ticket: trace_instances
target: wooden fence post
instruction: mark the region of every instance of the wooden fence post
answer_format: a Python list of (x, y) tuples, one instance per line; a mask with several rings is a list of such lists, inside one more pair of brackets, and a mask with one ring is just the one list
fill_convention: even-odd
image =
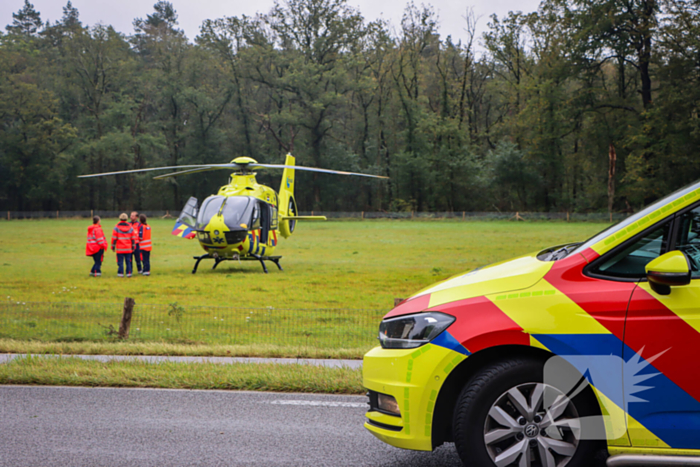
[(8, 221), (12, 218), (11, 217), (10, 211), (7, 211), (7, 219)]
[(118, 337), (121, 339), (128, 339), (129, 335), (130, 325), (131, 320), (134, 306), (135, 306), (135, 299), (127, 297), (124, 301), (123, 313), (119, 328)]
[(361, 219), (364, 219), (364, 211), (362, 211), (361, 214)]
[(56, 217), (58, 220), (59, 216), (59, 212), (57, 209), (56, 213)]

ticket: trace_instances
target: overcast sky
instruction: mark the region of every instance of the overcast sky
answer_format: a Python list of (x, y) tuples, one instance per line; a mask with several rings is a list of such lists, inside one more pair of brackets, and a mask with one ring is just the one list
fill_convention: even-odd
[[(484, 31), (490, 15), (495, 13), (503, 17), (509, 10), (528, 12), (536, 10), (540, 0), (471, 0), (467, 2), (458, 0), (434, 0), (426, 3), (432, 4), (439, 16), (441, 36), (452, 35), (454, 41), (465, 38), (463, 17), (467, 9), (473, 7), (474, 12), (479, 19), (477, 26), (479, 34)], [(171, 0), (179, 16), (179, 24), (191, 41), (196, 36), (203, 21), (228, 16), (253, 15), (257, 12), (268, 12), (275, 0)], [(80, 18), (84, 24), (91, 25), (101, 22), (127, 34), (133, 31), (132, 23), (135, 17), (144, 18), (153, 11), (152, 5), (158, 0), (72, 0), (73, 6), (79, 10)], [(382, 17), (390, 21), (395, 28), (399, 25), (407, 0), (348, 0), (349, 4), (358, 8), (367, 21)], [(43, 21), (49, 20), (53, 22), (61, 18), (66, 0), (29, 0), (40, 13)], [(0, 23), (4, 31), (4, 26), (12, 22), (12, 14), (22, 8), (25, 0), (0, 0)]]

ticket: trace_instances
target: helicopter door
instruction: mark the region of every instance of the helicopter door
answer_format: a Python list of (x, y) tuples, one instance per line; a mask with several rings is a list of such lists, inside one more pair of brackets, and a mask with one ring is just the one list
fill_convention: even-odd
[(278, 214), (278, 210), (276, 206), (272, 205), (270, 205), (271, 217), (271, 222), (270, 229), (273, 230), (277, 230), (279, 225)]
[(267, 245), (269, 233), (271, 226), (271, 215), (270, 208), (268, 204), (264, 202), (259, 202), (259, 208), (261, 227), (260, 242)]
[(178, 221), (187, 226), (193, 229), (195, 228), (198, 211), (198, 200), (194, 197), (190, 197), (185, 206), (178, 217)]

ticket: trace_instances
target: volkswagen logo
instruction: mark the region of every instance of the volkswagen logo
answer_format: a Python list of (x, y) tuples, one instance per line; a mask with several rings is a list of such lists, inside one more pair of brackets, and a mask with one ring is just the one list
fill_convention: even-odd
[(530, 424), (526, 426), (524, 430), (525, 434), (528, 438), (532, 438), (536, 437), (539, 433), (539, 428), (534, 424)]

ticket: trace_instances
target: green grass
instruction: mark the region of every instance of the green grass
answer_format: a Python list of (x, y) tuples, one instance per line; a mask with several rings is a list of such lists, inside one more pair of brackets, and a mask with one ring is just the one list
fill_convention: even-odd
[[(393, 306), (394, 297), (404, 298), (431, 284), (470, 269), (568, 241), (582, 240), (604, 228), (604, 224), (552, 222), (514, 222), (412, 221), (300, 222), (295, 235), (279, 244), (276, 254), (282, 255), (283, 273), (272, 265), (267, 276), (256, 262), (226, 262), (211, 270), (212, 262), (203, 262), (197, 275), (191, 275), (192, 256), (203, 253), (196, 240), (185, 240), (170, 235), (173, 220), (153, 219), (152, 277), (116, 278), (115, 254), (107, 251), (101, 279), (88, 276), (92, 260), (84, 255), (87, 220), (50, 220), (0, 221), (0, 336), (7, 352), (25, 352), (16, 340), (73, 342), (63, 353), (76, 353), (80, 342), (99, 342), (116, 351), (130, 351), (109, 335), (109, 326), (118, 327), (124, 297), (135, 297), (136, 305), (130, 339), (136, 343), (159, 342), (182, 347), (162, 347), (178, 353), (187, 345), (197, 355), (210, 355), (223, 349), (272, 355), (276, 352), (287, 356), (308, 355), (311, 348), (325, 356), (360, 355), (375, 344), (376, 329), (381, 316)], [(103, 220), (104, 228), (108, 235), (115, 221)], [(180, 316), (168, 305), (172, 302), (183, 308)]]
[(67, 355), (134, 355), (163, 356), (210, 356), (243, 357), (290, 358), (343, 359), (361, 359), (367, 350), (367, 346), (354, 348), (334, 347), (299, 346), (264, 344), (238, 345), (204, 344), (182, 344), (161, 342), (44, 342), (33, 340), (0, 339), (0, 353)]
[(109, 362), (86, 361), (76, 358), (47, 358), (26, 356), (0, 366), (0, 384), (87, 386), (156, 388), (245, 390), (340, 394), (363, 394), (361, 371), (347, 368), (330, 368), (307, 365), (261, 364), (242, 364), (183, 363)]
[[(165, 342), (173, 344), (222, 344), (248, 347), (264, 344), (298, 348), (367, 348), (373, 343), (377, 324), (386, 310), (294, 309), (264, 308), (191, 307), (178, 307), (180, 315), (173, 315), (171, 306), (137, 305), (134, 309), (129, 338), (131, 342)], [(84, 303), (0, 302), (0, 338), (49, 342), (118, 341), (116, 332), (121, 316), (122, 304)]]
[[(604, 228), (605, 224), (550, 222), (374, 221), (352, 222), (299, 222), (297, 232), (289, 239), (281, 239), (275, 254), (282, 255), (283, 273), (272, 266), (266, 276), (256, 262), (225, 262), (212, 271), (212, 262), (202, 261), (198, 274), (192, 275), (193, 256), (203, 253), (196, 240), (185, 240), (170, 235), (173, 220), (150, 220), (153, 228), (152, 277), (117, 278), (115, 254), (106, 252), (102, 278), (88, 277), (92, 259), (85, 256), (86, 220), (42, 220), (0, 221), (0, 297), (29, 302), (62, 302), (121, 303), (126, 296), (134, 297), (138, 304), (164, 304), (175, 302), (185, 306), (325, 308), (390, 309), (395, 297), (405, 297), (432, 283), (463, 271), (567, 241), (581, 240)], [(102, 225), (108, 236), (115, 221), (105, 219)]]

